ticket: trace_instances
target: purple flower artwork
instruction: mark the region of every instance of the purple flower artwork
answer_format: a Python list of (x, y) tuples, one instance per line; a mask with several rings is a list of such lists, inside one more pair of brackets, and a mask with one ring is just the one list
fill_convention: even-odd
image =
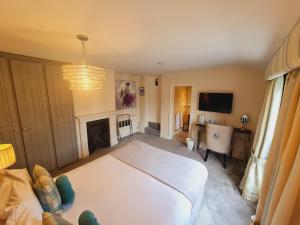
[(134, 81), (127, 81), (121, 80), (117, 80), (115, 81), (116, 97), (116, 110), (120, 110), (128, 108), (135, 108), (136, 106), (136, 82)]

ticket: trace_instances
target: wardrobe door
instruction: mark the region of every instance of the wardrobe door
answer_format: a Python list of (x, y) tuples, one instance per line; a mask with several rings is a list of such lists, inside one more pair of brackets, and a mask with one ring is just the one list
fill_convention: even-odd
[(45, 67), (47, 84), (50, 108), (53, 130), (55, 145), (58, 166), (63, 166), (69, 163), (78, 159), (78, 153), (76, 135), (75, 121), (74, 114), (72, 93), (66, 81), (62, 77), (62, 71), (61, 66), (57, 65), (46, 65)]
[(1, 105), (0, 112), (0, 143), (9, 143), (13, 145), (15, 151), (16, 159), (16, 164), (12, 167), (17, 168), (23, 168), (27, 167), (26, 157), (23, 144), (22, 135), (20, 128), (15, 98), (14, 95), (12, 81), (9, 70), (8, 62), (5, 58), (0, 58), (0, 107)]
[(31, 172), (34, 165), (38, 164), (50, 170), (56, 168), (56, 159), (53, 140), (52, 130), (50, 122), (50, 116), (48, 104), (45, 75), (42, 64), (15, 60), (11, 60), (11, 67), (16, 96), (19, 115), (21, 123), (24, 142), (28, 165)]

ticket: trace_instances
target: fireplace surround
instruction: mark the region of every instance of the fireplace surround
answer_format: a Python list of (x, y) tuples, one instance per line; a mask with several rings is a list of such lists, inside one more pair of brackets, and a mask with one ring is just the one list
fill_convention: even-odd
[[(117, 115), (121, 114), (123, 112), (112, 111), (111, 112), (107, 112), (87, 115), (83, 115), (77, 116), (75, 120), (76, 124), (77, 141), (79, 158), (83, 158), (88, 157), (90, 153), (89, 150), (88, 137), (87, 124), (90, 122), (105, 119), (107, 119), (109, 124), (109, 132), (110, 146), (115, 146), (118, 142), (117, 138), (116, 119)], [(137, 132), (138, 123), (136, 114), (131, 114), (133, 129), (133, 133)], [(123, 130), (125, 131), (122, 130), (121, 135), (125, 136), (129, 135), (127, 129)]]

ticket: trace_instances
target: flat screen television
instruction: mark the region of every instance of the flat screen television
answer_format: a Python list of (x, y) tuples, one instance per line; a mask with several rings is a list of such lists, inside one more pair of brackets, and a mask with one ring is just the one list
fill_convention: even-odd
[(231, 113), (232, 109), (233, 97), (233, 93), (200, 93), (199, 96), (199, 110), (204, 111), (216, 112), (225, 113)]

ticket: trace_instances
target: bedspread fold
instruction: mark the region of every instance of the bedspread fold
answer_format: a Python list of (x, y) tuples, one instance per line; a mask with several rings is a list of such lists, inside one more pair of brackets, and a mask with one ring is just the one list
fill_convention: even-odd
[(138, 141), (133, 141), (129, 143), (111, 153), (111, 155), (123, 162), (151, 176), (181, 193), (187, 198), (188, 198), (193, 205), (197, 202), (200, 197), (207, 179), (208, 174), (205, 166), (196, 161), (170, 152), (164, 151), (142, 142)]

